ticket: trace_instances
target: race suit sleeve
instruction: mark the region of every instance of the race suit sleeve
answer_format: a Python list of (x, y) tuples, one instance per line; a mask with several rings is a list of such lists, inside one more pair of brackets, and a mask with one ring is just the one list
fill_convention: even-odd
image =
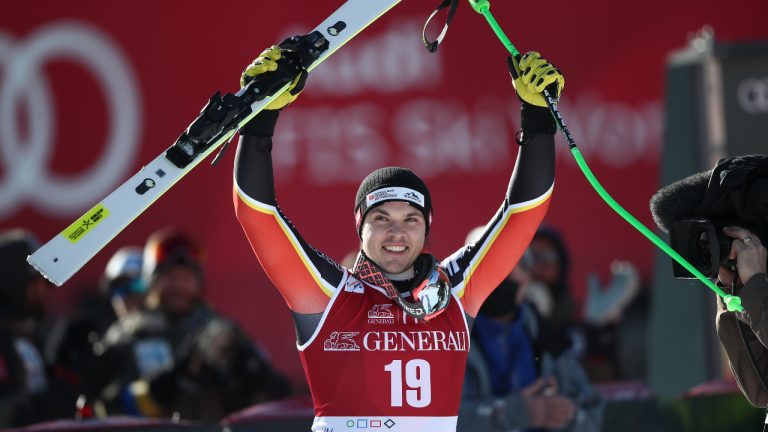
[(749, 358), (740, 334), (738, 326), (738, 321), (745, 323), (749, 328), (745, 329), (747, 343), (754, 356), (758, 369), (764, 378), (768, 380), (768, 274), (760, 273), (753, 276), (739, 292), (745, 313), (728, 312), (722, 300), (718, 296), (718, 309), (716, 323), (718, 336), (729, 360), (730, 366), (741, 390), (750, 403), (757, 407), (768, 408), (768, 394), (761, 383)]
[(270, 279), (283, 296), (291, 310), (300, 314), (316, 314), (323, 311), (332, 295), (344, 279), (345, 270), (325, 255), (308, 244), (280, 209), (276, 201), (275, 194), (271, 153), (272, 145), (272, 131), (278, 115), (278, 111), (264, 111), (256, 117), (268, 125), (261, 132), (257, 126), (249, 125), (248, 133), (241, 136), (235, 159), (233, 198), (236, 214), (256, 256)]
[(483, 301), (511, 271), (529, 244), (548, 208), (554, 184), (555, 165), (554, 135), (546, 133), (531, 133), (526, 143), (521, 146), (506, 194), (501, 206), (486, 226), (480, 239), (461, 248), (441, 263), (449, 276), (453, 287), (453, 291), (462, 302), (465, 312), (471, 317), (475, 317)]

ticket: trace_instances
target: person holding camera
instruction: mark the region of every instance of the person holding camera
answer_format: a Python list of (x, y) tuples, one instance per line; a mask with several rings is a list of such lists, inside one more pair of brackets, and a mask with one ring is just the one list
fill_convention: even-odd
[[(726, 292), (740, 297), (744, 312), (729, 312), (719, 296), (716, 322), (718, 336), (729, 360), (732, 371), (743, 394), (756, 407), (768, 408), (768, 252), (765, 245), (768, 245), (768, 155), (747, 155), (720, 160), (712, 170), (695, 174), (659, 190), (651, 200), (651, 209), (656, 222), (662, 230), (669, 232), (672, 246), (707, 276), (717, 279), (717, 283)], [(682, 268), (675, 266), (675, 277), (690, 277)]]

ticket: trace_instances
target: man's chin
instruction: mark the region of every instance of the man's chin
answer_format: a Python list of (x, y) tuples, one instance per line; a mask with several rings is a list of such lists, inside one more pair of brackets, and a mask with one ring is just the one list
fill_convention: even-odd
[(388, 263), (380, 266), (384, 272), (391, 274), (398, 274), (403, 272), (410, 268), (411, 264), (393, 263)]

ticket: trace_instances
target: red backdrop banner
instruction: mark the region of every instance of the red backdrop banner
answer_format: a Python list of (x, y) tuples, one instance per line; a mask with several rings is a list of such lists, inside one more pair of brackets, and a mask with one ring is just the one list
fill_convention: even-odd
[[(308, 32), (343, 2), (339, 1), (261, 2), (108, 2), (88, 0), (59, 2), (44, 0), (3, 8), (0, 23), (0, 226), (25, 226), (47, 241), (173, 142), (215, 90), (236, 92), (240, 72), (261, 50), (291, 34)], [(405, 0), (313, 72), (300, 99), (281, 115), (273, 151), (279, 204), (310, 243), (338, 260), (357, 247), (352, 208), (358, 182), (375, 167), (398, 164), (415, 170), (430, 185), (435, 209), (429, 247), (441, 257), (460, 247), (468, 230), (486, 222), (501, 202), (517, 152), (514, 136), (519, 124), (518, 105), (505, 68), (505, 52), (481, 17), (463, 2), (441, 49), (430, 55), (421, 43), (421, 28), (434, 2)], [(688, 35), (708, 23), (720, 41), (768, 39), (768, 3), (758, 0), (668, 2), (652, 0), (630, 4), (604, 0), (547, 4), (496, 0), (491, 8), (520, 51), (537, 50), (565, 73), (566, 85), (561, 109), (589, 164), (610, 193), (645, 224), (652, 223), (646, 204), (657, 186), (662, 128), (665, 57), (686, 43)], [(191, 232), (206, 244), (207, 297), (220, 310), (238, 320), (298, 382), (303, 382), (289, 312), (257, 263), (234, 216), (231, 200), (233, 150), (215, 168), (203, 163), (132, 224), (64, 286), (53, 293), (53, 307), (63, 311), (79, 291), (92, 289), (112, 253), (120, 246), (143, 243), (147, 235), (163, 226), (176, 225)], [(573, 257), (572, 285), (577, 298), (583, 297), (585, 275), (592, 270), (604, 279), (613, 258), (633, 261), (647, 279), (651, 271), (653, 247), (610, 210), (589, 187), (560, 138), (556, 187), (547, 223), (562, 230)]]

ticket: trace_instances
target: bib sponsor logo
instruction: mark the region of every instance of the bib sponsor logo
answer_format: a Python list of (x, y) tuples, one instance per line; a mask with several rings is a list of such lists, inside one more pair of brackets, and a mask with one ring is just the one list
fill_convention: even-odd
[(368, 332), (360, 339), (360, 332), (342, 332), (334, 331), (324, 342), (324, 351), (361, 351), (361, 345), (364, 351), (386, 351), (397, 352), (414, 351), (418, 352), (429, 351), (461, 351), (466, 352), (468, 348), (468, 337), (466, 331), (412, 331), (408, 332), (396, 331)]
[(368, 312), (368, 324), (394, 324), (395, 322), (394, 318), (395, 318), (394, 314), (390, 308), (394, 305), (390, 303), (391, 304), (382, 304), (374, 305)]
[(360, 351), (360, 348), (355, 339), (359, 332), (332, 332), (327, 340), (325, 340), (323, 345), (324, 351)]
[(368, 351), (467, 351), (467, 336), (466, 332), (460, 331), (444, 332), (446, 331), (420, 331), (416, 332), (369, 332), (365, 334), (362, 341), (364, 349)]

